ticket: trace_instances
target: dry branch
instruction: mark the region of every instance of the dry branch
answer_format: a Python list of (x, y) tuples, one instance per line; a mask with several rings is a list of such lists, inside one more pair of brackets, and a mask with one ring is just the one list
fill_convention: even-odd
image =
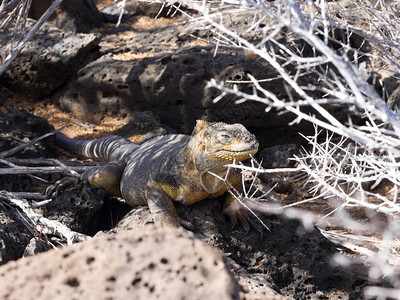
[[(394, 267), (387, 262), (396, 260), (386, 254), (391, 252), (398, 257), (393, 241), (398, 240), (400, 207), (398, 199), (400, 183), (400, 118), (397, 111), (390, 110), (381, 97), (358, 71), (360, 61), (366, 58), (374, 72), (386, 67), (393, 73), (400, 73), (400, 20), (393, 5), (398, 2), (349, 0), (340, 2), (332, 1), (302, 1), (286, 0), (276, 1), (230, 0), (217, 3), (206, 1), (180, 1), (200, 14), (188, 17), (202, 29), (210, 32), (216, 51), (223, 46), (254, 54), (277, 71), (288, 93), (287, 97), (280, 98), (265, 87), (265, 78), (256, 78), (249, 74), (246, 82), (219, 82), (211, 79), (207, 88), (219, 89), (220, 95), (214, 101), (218, 101), (228, 95), (237, 97), (237, 102), (254, 101), (266, 104), (266, 110), (287, 111), (297, 116), (291, 125), (304, 120), (316, 125), (315, 136), (307, 138), (311, 149), (296, 158), (298, 165), (296, 169), (261, 170), (257, 167), (237, 166), (243, 170), (263, 173), (287, 171), (304, 172), (308, 177), (304, 184), (313, 197), (284, 207), (252, 201), (253, 192), (245, 192), (244, 200), (247, 207), (271, 213), (281, 213), (289, 217), (303, 218), (310, 224), (329, 218), (330, 222), (335, 220), (361, 237), (369, 230), (387, 239), (386, 248), (365, 252), (375, 273), (390, 280), (396, 290), (381, 290), (387, 294), (400, 293), (400, 278), (396, 274), (384, 271)], [(324, 201), (332, 207), (330, 214), (324, 216), (300, 214), (294, 206), (314, 200)], [(377, 221), (359, 222), (346, 212), (353, 207), (377, 214), (384, 213), (390, 221), (385, 227)], [(349, 112), (363, 118), (364, 125), (354, 125), (352, 115), (343, 124), (327, 108), (334, 104), (347, 107)], [(368, 44), (373, 51), (352, 47), (351, 38), (355, 33), (365, 38), (363, 45)], [(301, 86), (298, 78), (313, 75), (319, 80), (315, 86)], [(246, 19), (247, 29), (240, 29), (230, 22), (235, 16), (238, 21)], [(383, 184), (393, 189), (384, 195), (376, 191)], [(240, 85), (249, 84), (253, 85), (253, 93), (244, 92)], [(304, 44), (313, 50), (315, 55), (303, 54)], [(256, 39), (248, 38), (251, 32), (260, 33), (261, 37)], [(379, 296), (377, 289), (371, 288), (366, 293)], [(318, 91), (324, 95), (316, 100), (314, 96), (314, 91)], [(333, 34), (341, 29), (343, 40)], [(311, 107), (313, 112), (304, 110), (305, 105)], [(340, 49), (332, 47), (332, 43), (339, 45)], [(348, 7), (339, 5), (348, 3)], [(174, 5), (172, 0), (167, 4)]]
[(21, 210), (24, 215), (24, 219), (28, 222), (31, 231), (36, 231), (46, 235), (47, 234), (55, 235), (62, 238), (66, 240), (67, 244), (70, 245), (76, 242), (81, 242), (89, 239), (90, 237), (86, 236), (86, 235), (71, 231), (69, 228), (59, 222), (54, 220), (50, 220), (35, 212), (29, 203), (29, 202), (22, 198), (17, 197), (14, 193), (4, 191), (0, 191), (0, 197), (3, 201), (7, 201)]
[(62, 130), (64, 127), (58, 129), (43, 135), (39, 137), (35, 138), (28, 142), (20, 145), (11, 149), (1, 152), (0, 153), (0, 158), (4, 158), (8, 156), (10, 156), (28, 147), (49, 136), (53, 135), (58, 132)]

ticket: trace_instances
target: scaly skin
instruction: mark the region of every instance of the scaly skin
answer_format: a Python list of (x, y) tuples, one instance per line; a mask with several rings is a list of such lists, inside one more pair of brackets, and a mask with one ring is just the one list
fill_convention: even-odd
[[(186, 205), (198, 202), (206, 198), (218, 197), (226, 192), (228, 183), (237, 189), (241, 191), (241, 173), (231, 168), (228, 172), (227, 164), (244, 160), (255, 154), (258, 149), (258, 143), (254, 135), (248, 132), (245, 127), (240, 124), (211, 123), (204, 121), (198, 121), (192, 135), (167, 135), (154, 138), (140, 145), (135, 144), (125, 139), (115, 136), (88, 141), (69, 139), (61, 134), (57, 134), (56, 141), (58, 145), (74, 153), (94, 158), (102, 157), (107, 159), (111, 162), (99, 168), (95, 168), (84, 173), (81, 177), (93, 185), (102, 187), (111, 195), (122, 196), (128, 204), (133, 205), (147, 204), (156, 221), (164, 226), (180, 226), (180, 220), (173, 204), (176, 201)], [(225, 211), (234, 222), (238, 216), (247, 230), (248, 228), (246, 211), (240, 211), (239, 206), (232, 197), (227, 197), (225, 205)], [(213, 174), (226, 179), (226, 183), (219, 179)]]

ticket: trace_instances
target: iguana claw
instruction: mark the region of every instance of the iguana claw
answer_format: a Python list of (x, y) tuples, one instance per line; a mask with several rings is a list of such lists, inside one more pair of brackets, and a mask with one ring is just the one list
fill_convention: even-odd
[(80, 177), (65, 177), (60, 180), (56, 181), (55, 183), (51, 185), (46, 189), (45, 194), (46, 198), (50, 198), (55, 194), (56, 198), (59, 194), (60, 189), (64, 189), (69, 186), (74, 185), (78, 182), (79, 178)]
[(263, 231), (262, 227), (255, 221), (252, 219), (248, 212), (241, 204), (236, 202), (237, 201), (234, 201), (224, 208), (223, 213), (227, 215), (232, 225), (232, 229), (234, 229), (237, 225), (239, 219), (239, 221), (244, 230), (245, 236), (249, 233), (251, 228), (252, 228), (262, 235)]

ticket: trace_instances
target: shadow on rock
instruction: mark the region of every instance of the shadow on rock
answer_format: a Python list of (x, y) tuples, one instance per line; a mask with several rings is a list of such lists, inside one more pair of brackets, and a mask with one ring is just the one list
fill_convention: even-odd
[[(127, 61), (115, 60), (105, 56), (87, 65), (78, 72), (78, 76), (59, 92), (56, 98), (62, 109), (71, 111), (83, 120), (96, 123), (106, 116), (117, 118), (128, 118), (137, 111), (152, 111), (155, 117), (165, 124), (183, 133), (190, 134), (197, 118), (212, 121), (224, 121), (228, 123), (241, 123), (254, 132), (262, 143), (275, 144), (293, 142), (300, 139), (298, 132), (312, 132), (312, 126), (304, 121), (294, 127), (286, 125), (295, 118), (290, 114), (278, 115), (275, 110), (265, 114), (265, 104), (254, 102), (235, 103), (240, 98), (229, 94), (215, 104), (213, 100), (221, 94), (219, 90), (206, 88), (207, 82), (213, 78), (218, 82), (225, 81), (227, 87), (232, 88), (235, 83), (239, 90), (245, 93), (253, 94), (253, 88), (248, 74), (260, 79), (272, 79), (262, 86), (282, 99), (288, 97), (276, 72), (266, 63), (237, 52), (222, 49), (215, 56), (211, 47), (194, 47), (189, 49), (179, 50), (173, 53), (163, 53), (156, 56)], [(310, 78), (302, 79), (309, 82)]]
[[(253, 230), (246, 235), (240, 227), (232, 229), (230, 224), (221, 213), (222, 205), (220, 201), (214, 200), (206, 200), (193, 205), (187, 206), (175, 204), (179, 214), (183, 220), (191, 223), (194, 227), (193, 232), (196, 237), (220, 249), (227, 258), (227, 263), (238, 282), (246, 289), (259, 294), (264, 290), (271, 289), (283, 295), (297, 299), (319, 299), (346, 294), (352, 299), (362, 297), (359, 293), (355, 292), (352, 285), (363, 281), (360, 275), (342, 267), (334, 267), (331, 263), (332, 256), (339, 253), (336, 247), (323, 236), (317, 228), (306, 231), (298, 221), (285, 219), (279, 216), (263, 216), (262, 220), (268, 225), (270, 231), (264, 230), (263, 236)], [(137, 230), (151, 222), (152, 218), (147, 208), (142, 208), (133, 210), (110, 232), (117, 232), (121, 230)]]

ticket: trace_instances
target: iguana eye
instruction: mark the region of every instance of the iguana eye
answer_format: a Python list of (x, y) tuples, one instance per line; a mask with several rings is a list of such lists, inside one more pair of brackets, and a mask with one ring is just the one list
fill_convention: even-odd
[(226, 132), (220, 132), (218, 135), (218, 140), (222, 143), (226, 143), (224, 144), (232, 142), (233, 138), (234, 137), (230, 134)]

